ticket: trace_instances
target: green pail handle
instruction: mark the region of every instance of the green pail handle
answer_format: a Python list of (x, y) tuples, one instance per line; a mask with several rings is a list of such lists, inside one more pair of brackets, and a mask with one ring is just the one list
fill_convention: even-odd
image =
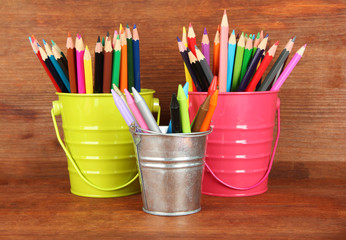
[(61, 139), (60, 135), (55, 116), (57, 116), (61, 114), (60, 110), (60, 105), (59, 101), (54, 101), (53, 103), (53, 107), (51, 111), (52, 118), (57, 138), (66, 155), (68, 159), (72, 164), (80, 177), (89, 185), (94, 188), (103, 191), (113, 191), (121, 189), (127, 186), (133, 182), (137, 179), (139, 175), (138, 173), (128, 182), (120, 186), (115, 187), (111, 188), (105, 188), (97, 186), (84, 176), (79, 167), (66, 147)]

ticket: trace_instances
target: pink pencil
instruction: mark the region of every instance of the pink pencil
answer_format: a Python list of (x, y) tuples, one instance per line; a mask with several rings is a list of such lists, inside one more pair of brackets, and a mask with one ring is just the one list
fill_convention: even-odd
[(226, 10), (224, 10), (224, 14), (222, 19), (220, 33), (220, 48), (219, 69), (219, 91), (222, 92), (226, 92), (227, 84), (227, 65), (228, 45), (228, 40), (229, 28), (227, 16), (226, 14)]
[(149, 129), (141, 113), (140, 113), (138, 108), (134, 101), (133, 97), (131, 95), (128, 91), (129, 90), (125, 89), (124, 90), (126, 96), (126, 100), (129, 107), (137, 122), (141, 128), (145, 130), (149, 130)]
[(78, 93), (86, 93), (85, 84), (84, 65), (84, 52), (85, 50), (83, 41), (81, 35), (78, 34), (76, 40), (75, 46), (76, 50), (76, 59), (77, 77)]
[(277, 80), (273, 85), (270, 91), (274, 91), (279, 90), (282, 85), (290, 74), (301, 58), (306, 48), (306, 44), (298, 50), (293, 57), (289, 63), (281, 74)]

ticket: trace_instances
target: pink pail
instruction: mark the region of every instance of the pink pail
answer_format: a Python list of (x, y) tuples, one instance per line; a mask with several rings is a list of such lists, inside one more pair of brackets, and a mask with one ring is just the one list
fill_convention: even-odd
[[(264, 92), (259, 92), (219, 93), (218, 99), (218, 103), (213, 116), (211, 126), (213, 129), (212, 133), (207, 137), (207, 143), (205, 159), (205, 166), (202, 183), (202, 193), (208, 195), (228, 197), (237, 197), (257, 195), (267, 191), (268, 176), (271, 169), (280, 132), (280, 102), (278, 96), (278, 91), (268, 91)], [(200, 105), (206, 97), (207, 92), (189, 92), (189, 106), (190, 116), (193, 118), (196, 114)], [(272, 151), (273, 136), (275, 124), (275, 118), (276, 110), (278, 113), (277, 134), (275, 143)]]

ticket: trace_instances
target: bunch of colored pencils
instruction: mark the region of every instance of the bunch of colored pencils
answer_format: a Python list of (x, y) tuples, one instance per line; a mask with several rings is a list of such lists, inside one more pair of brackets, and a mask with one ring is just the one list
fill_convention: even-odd
[(182, 41), (177, 37), (179, 51), (184, 61), (185, 76), (186, 80), (190, 85), (189, 91), (207, 91), (214, 76), (218, 76), (218, 88), (220, 92), (231, 92), (274, 91), (279, 90), (282, 85), (301, 58), (306, 48), (306, 44), (300, 48), (292, 58), (286, 67), (285, 66), (290, 53), (294, 45), (295, 37), (290, 39), (276, 61), (263, 81), (262, 77), (267, 68), (274, 57), (279, 42), (277, 40), (265, 53), (268, 40), (268, 33), (264, 38), (263, 31), (249, 35), (242, 33), (236, 37), (234, 29), (230, 35), (226, 10), (224, 10), (222, 21), (216, 32), (213, 49), (213, 63), (211, 69), (209, 49), (210, 51), (210, 44), (206, 28), (204, 31), (201, 43), (201, 51), (196, 45), (196, 36), (190, 22), (187, 36), (186, 30), (183, 26)]
[[(182, 133), (201, 132), (209, 130), (212, 117), (216, 108), (218, 97), (217, 82), (217, 78), (215, 77), (212, 82), (211, 86), (209, 87), (208, 94), (204, 101), (200, 106), (198, 112), (190, 125), (190, 120), (188, 108), (188, 91), (189, 83), (186, 83), (183, 88), (179, 83), (177, 94), (173, 92), (170, 107), (171, 120), (166, 133)], [(161, 129), (158, 126), (143, 97), (138, 93), (133, 86), (132, 89), (133, 97), (126, 88), (125, 90), (124, 88), (125, 96), (115, 84), (111, 90), (115, 104), (128, 126), (130, 127), (134, 125), (144, 130), (149, 130), (155, 132), (162, 133)]]
[(120, 23), (119, 32), (114, 31), (113, 42), (108, 32), (105, 38), (101, 41), (99, 36), (95, 48), (94, 58), (95, 64), (94, 72), (92, 68), (93, 57), (88, 47), (84, 45), (82, 36), (78, 33), (74, 44), (70, 33), (68, 33), (67, 41), (66, 45), (67, 49), (67, 57), (54, 41), (52, 41), (52, 48), (48, 43), (43, 40), (45, 51), (34, 36), (29, 37), (30, 42), (34, 52), (38, 58), (52, 82), (57, 92), (86, 94), (99, 93), (110, 93), (112, 83), (120, 88), (122, 92), (128, 88), (132, 93), (132, 86), (140, 93), (140, 60), (139, 37), (136, 25), (134, 25), (132, 33), (128, 25), (125, 30)]

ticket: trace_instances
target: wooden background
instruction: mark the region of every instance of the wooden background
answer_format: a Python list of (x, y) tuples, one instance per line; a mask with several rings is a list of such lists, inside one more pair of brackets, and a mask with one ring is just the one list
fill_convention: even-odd
[(14, 188), (20, 183), (59, 179), (65, 184), (68, 180), (66, 158), (56, 138), (50, 114), (51, 104), (57, 97), (50, 81), (31, 48), (28, 38), (33, 33), (40, 42), (53, 40), (65, 51), (67, 32), (82, 34), (85, 43), (93, 50), (98, 35), (104, 36), (108, 30), (112, 35), (114, 30), (119, 28), (119, 24), (137, 24), (140, 36), (141, 58), (141, 73), (142, 87), (155, 89), (162, 108), (162, 123), (167, 125), (169, 116), (168, 109), (171, 93), (175, 91), (179, 83), (184, 83), (184, 73), (182, 60), (177, 48), (176, 37), (181, 35), (183, 26), (188, 27), (189, 21), (193, 25), (199, 46), (204, 27), (206, 27), (212, 44), (217, 26), (221, 21), (223, 10), (227, 9), (230, 28), (237, 32), (256, 33), (262, 29), (269, 34), (269, 46), (279, 39), (278, 54), (292, 35), (297, 37), (293, 52), (307, 42), (307, 49), (303, 57), (285, 83), (280, 91), (281, 105), (281, 135), (271, 179), (284, 178), (294, 181), (298, 179), (345, 179), (346, 153), (345, 135), (346, 131), (345, 35), (346, 12), (344, 1), (302, 1), (298, 0), (284, 1), (239, 1), (194, 1), (124, 0), (110, 1), (50, 1), (17, 0), (19, 1), (2, 1), (0, 10), (1, 34), (0, 68), (1, 72), (0, 91), (0, 184)]

